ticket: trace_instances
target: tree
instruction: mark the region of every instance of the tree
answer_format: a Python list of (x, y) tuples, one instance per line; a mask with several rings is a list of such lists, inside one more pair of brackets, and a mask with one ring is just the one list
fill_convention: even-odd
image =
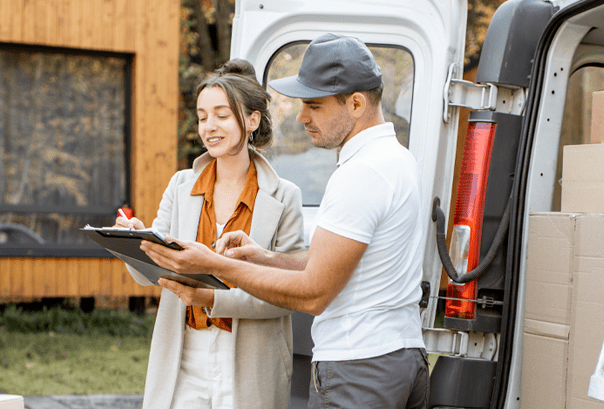
[(466, 36), (465, 63), (466, 69), (472, 69), (477, 65), (485, 38), (488, 26), (495, 11), (505, 0), (468, 0), (468, 10)]
[(204, 76), (228, 61), (230, 53), (231, 27), (234, 11), (234, 0), (181, 0), (180, 33), (179, 78), (179, 89), (180, 95), (179, 108), (178, 149), (179, 169), (189, 167), (192, 159), (200, 154), (203, 150), (197, 131), (197, 123), (195, 89)]

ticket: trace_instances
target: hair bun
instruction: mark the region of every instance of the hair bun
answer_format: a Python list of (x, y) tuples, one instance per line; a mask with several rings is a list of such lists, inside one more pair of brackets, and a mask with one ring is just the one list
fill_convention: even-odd
[(256, 80), (256, 75), (255, 70), (253, 66), (249, 61), (241, 59), (232, 59), (224, 64), (218, 71), (218, 75), (232, 74), (236, 74), (250, 77)]

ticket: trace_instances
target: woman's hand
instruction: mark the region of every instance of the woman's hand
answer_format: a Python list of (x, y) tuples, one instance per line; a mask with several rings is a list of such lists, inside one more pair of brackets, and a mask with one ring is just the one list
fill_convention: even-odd
[(208, 269), (212, 267), (212, 260), (220, 257), (201, 243), (188, 241), (179, 240), (170, 236), (166, 236), (166, 242), (175, 242), (181, 246), (184, 250), (177, 250), (155, 243), (149, 241), (143, 240), (140, 247), (155, 263), (162, 267), (180, 274), (191, 274), (198, 273), (209, 274)]
[(169, 290), (178, 296), (182, 300), (185, 305), (190, 306), (194, 305), (203, 307), (212, 308), (214, 303), (214, 290), (205, 288), (196, 288), (184, 285), (170, 279), (165, 278), (161, 278), (157, 281), (159, 285)]
[(140, 230), (145, 229), (145, 227), (144, 223), (140, 220), (134, 217), (129, 219), (121, 216), (117, 216), (115, 223), (114, 228), (127, 228), (131, 229)]

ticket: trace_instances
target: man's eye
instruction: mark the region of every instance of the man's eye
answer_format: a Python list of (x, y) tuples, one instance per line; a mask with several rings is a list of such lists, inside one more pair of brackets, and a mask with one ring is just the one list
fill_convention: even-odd
[(199, 123), (200, 122), (203, 122), (207, 119), (205, 118), (198, 118)]

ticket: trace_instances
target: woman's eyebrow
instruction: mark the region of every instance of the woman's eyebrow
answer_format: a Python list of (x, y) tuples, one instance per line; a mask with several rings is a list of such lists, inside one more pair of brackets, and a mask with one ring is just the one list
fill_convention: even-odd
[[(214, 106), (213, 109), (217, 109), (226, 108), (230, 109), (230, 106), (226, 105), (216, 105), (218, 106)], [(205, 109), (201, 107), (197, 107), (197, 111), (205, 111)]]

